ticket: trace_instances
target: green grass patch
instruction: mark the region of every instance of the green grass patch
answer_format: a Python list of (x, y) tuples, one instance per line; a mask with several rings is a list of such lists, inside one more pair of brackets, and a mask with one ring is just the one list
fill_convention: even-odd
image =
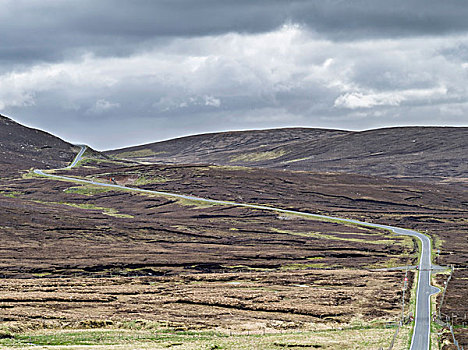
[(98, 347), (108, 349), (160, 349), (175, 348), (181, 350), (209, 350), (220, 349), (239, 350), (262, 349), (269, 350), (306, 348), (310, 349), (319, 348), (329, 349), (354, 350), (375, 349), (388, 346), (388, 340), (395, 329), (376, 326), (372, 327), (348, 328), (299, 331), (286, 331), (270, 333), (259, 330), (254, 332), (239, 334), (228, 334), (210, 331), (177, 331), (171, 328), (150, 330), (95, 329), (67, 330), (48, 330), (38, 331), (21, 334), (12, 334), (10, 338), (0, 339), (0, 348), (5, 349), (10, 349), (35, 346), (53, 347), (57, 349), (69, 349), (77, 345), (82, 349)]
[(329, 267), (327, 268), (333, 267), (332, 265), (328, 265), (323, 263), (302, 263), (304, 264), (298, 263), (291, 263), (293, 264), (288, 264), (280, 266), (280, 270), (286, 270), (284, 271), (291, 270), (302, 270), (316, 268), (324, 268)]
[(382, 259), (382, 260), (377, 263), (372, 264), (363, 266), (363, 268), (372, 269), (384, 269), (389, 268), (398, 267), (402, 265), (401, 259), (398, 258), (402, 255), (398, 256), (393, 256), (389, 257), (385, 260)]
[(217, 203), (209, 202), (198, 200), (191, 199), (181, 198), (170, 196), (171, 199), (176, 199), (176, 203), (182, 206), (191, 206), (196, 208), (197, 209), (209, 208), (214, 206), (221, 205), (223, 205)]
[(274, 228), (271, 228), (272, 231), (280, 233), (284, 233), (292, 235), (318, 238), (330, 240), (344, 241), (364, 243), (369, 244), (381, 244), (390, 245), (399, 244), (399, 241), (387, 240), (374, 240), (354, 238), (347, 238), (345, 234), (356, 234), (354, 233), (346, 233), (336, 232), (345, 237), (341, 237), (320, 232), (301, 232), (286, 230), (282, 230)]
[(102, 164), (119, 165), (128, 165), (128, 163), (121, 162), (117, 160), (108, 159), (94, 158), (90, 158), (86, 157), (88, 158), (82, 158), (76, 165), (76, 167), (87, 166), (93, 166)]
[(135, 185), (142, 185), (151, 184), (164, 183), (172, 180), (169, 180), (171, 179), (161, 176), (149, 177), (145, 176), (141, 176), (135, 181)]
[[(413, 273), (415, 274), (413, 281), (413, 285), (411, 291), (410, 290), (411, 295), (410, 299), (409, 304), (406, 309), (408, 314), (410, 311), (413, 315), (413, 317), (416, 313), (416, 303), (417, 295), (416, 297), (419, 278), (419, 270)], [(414, 331), (414, 328), (415, 322), (413, 321), (409, 332), (407, 340), (408, 348), (409, 349)], [(419, 238), (418, 241), (419, 243)]]
[(116, 190), (112, 188), (101, 187), (92, 185), (82, 185), (84, 186), (79, 186), (71, 187), (63, 191), (66, 193), (77, 194), (79, 194), (89, 196), (91, 196)]
[[(442, 248), (444, 244), (445, 243), (443, 239), (436, 235), (435, 234), (432, 238), (433, 243), (432, 252), (432, 256), (435, 258), (437, 256), (437, 252), (440, 251), (442, 251)], [(435, 261), (435, 259), (432, 259), (432, 261)]]
[(148, 341), (155, 340), (159, 338), (152, 333), (140, 334), (136, 334), (133, 332), (121, 332), (110, 330), (106, 331), (100, 330), (96, 331), (86, 330), (80, 331), (65, 331), (52, 333), (46, 332), (43, 334), (25, 334), (16, 335), (11, 339), (5, 339), (0, 342), (0, 344), (14, 346), (28, 345), (41, 346), (54, 346), (97, 345), (113, 345), (121, 343)]
[(0, 195), (1, 195), (6, 197), (15, 198), (19, 196), (24, 194), (23, 192), (19, 191), (0, 191)]
[(34, 169), (30, 169), (30, 170), (22, 175), (22, 178), (25, 179), (34, 179), (43, 178), (43, 176), (41, 175), (39, 175), (33, 172)]
[(121, 218), (133, 218), (133, 216), (128, 214), (124, 214), (118, 213), (117, 209), (97, 206), (89, 203), (80, 203), (58, 202), (48, 202), (37, 200), (32, 200), (32, 202), (34, 202), (44, 204), (53, 204), (64, 205), (81, 209), (88, 210), (96, 210), (101, 211), (102, 214)]
[(230, 158), (230, 162), (257, 162), (266, 160), (270, 160), (278, 158), (288, 153), (284, 150), (279, 150), (259, 152), (254, 152), (237, 155)]
[(116, 154), (115, 157), (120, 158), (140, 158), (149, 157), (161, 154), (168, 153), (166, 152), (154, 152), (153, 150), (149, 149), (142, 149), (140, 150), (123, 152)]
[(236, 270), (245, 270), (252, 271), (265, 272), (278, 270), (275, 268), (265, 268), (255, 267), (244, 265), (223, 265), (222, 267), (224, 268)]
[(301, 161), (306, 160), (312, 158), (312, 156), (308, 156), (310, 157), (305, 157), (297, 159), (290, 160), (282, 162), (283, 164), (287, 164)]
[(51, 272), (45, 272), (41, 273), (33, 273), (33, 276), (40, 277), (44, 277), (48, 276), (52, 274)]
[(226, 165), (210, 165), (206, 168), (215, 169), (230, 170), (248, 172), (255, 172), (256, 170), (251, 168), (251, 167), (242, 166)]

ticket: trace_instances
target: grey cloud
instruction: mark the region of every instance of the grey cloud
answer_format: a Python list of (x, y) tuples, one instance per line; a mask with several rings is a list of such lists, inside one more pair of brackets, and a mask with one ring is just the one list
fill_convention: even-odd
[(0, 63), (11, 66), (23, 62), (58, 61), (90, 52), (103, 56), (124, 56), (176, 37), (191, 37), (222, 34), (227, 32), (256, 33), (271, 31), (287, 22), (300, 24), (332, 40), (352, 40), (370, 38), (435, 35), (457, 32), (465, 32), (468, 28), (468, 7), (464, 1), (458, 0), (439, 1), (435, 0), (357, 0), (353, 1), (333, 0), (312, 1), (302, 0), (239, 1), (221, 0), (119, 0), (43, 1), (5, 0), (0, 6)]
[(468, 9), (462, 0), (437, 1), (429, 0), (395, 0), (391, 1), (373, 0), (357, 0), (353, 1), (339, 0), (330, 0), (317, 2), (312, 1), (296, 4), (295, 12), (295, 18), (305, 23), (312, 29), (325, 34), (333, 38), (346, 40), (358, 38), (415, 36), (422, 35), (437, 35), (462, 31), (466, 31), (468, 27), (466, 19)]
[(440, 54), (447, 58), (449, 60), (451, 60), (455, 62), (467, 62), (468, 60), (468, 43), (460, 43), (459, 45), (453, 46), (439, 50)]
[(325, 0), (321, 1), (224, 1), (218, 0), (168, 1), (26, 1), (0, 1), (0, 111), (30, 125), (46, 129), (73, 142), (84, 142), (101, 149), (153, 141), (191, 133), (237, 129), (291, 126), (307, 126), (358, 129), (381, 126), (419, 124), (466, 125), (468, 112), (468, 57), (467, 10), (462, 2), (356, 0), (352, 1)]

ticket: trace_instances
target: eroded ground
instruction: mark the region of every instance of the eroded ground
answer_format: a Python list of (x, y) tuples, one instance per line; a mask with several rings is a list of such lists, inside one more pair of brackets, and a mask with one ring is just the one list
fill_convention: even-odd
[[(434, 259), (436, 263), (445, 266), (452, 265), (456, 267), (453, 278), (448, 287), (442, 310), (443, 313), (457, 315), (454, 319), (459, 326), (466, 325), (467, 304), (465, 301), (468, 297), (466, 283), (468, 252), (468, 213), (467, 209), (468, 201), (466, 187), (453, 184), (449, 185), (440, 185), (346, 174), (314, 174), (303, 172), (290, 172), (252, 169), (239, 167), (221, 167), (193, 165), (189, 167), (153, 165), (149, 166), (113, 169), (109, 166), (100, 177), (106, 182), (108, 176), (114, 177), (119, 183), (151, 189), (186, 193), (218, 199), (224, 199), (252, 203), (259, 203), (280, 207), (388, 224), (418, 230), (431, 235), (434, 243)], [(457, 335), (463, 344), (467, 342), (465, 329), (456, 329)], [(82, 168), (78, 172), (82, 177), (92, 172), (97, 177), (95, 170)], [(442, 298), (439, 294), (437, 302)]]
[[(356, 322), (367, 324), (397, 320), (400, 311), (403, 271), (372, 271), (378, 268), (412, 265), (416, 260), (416, 252), (412, 238), (393, 235), (384, 231), (290, 216), (273, 212), (228, 206), (209, 205), (166, 197), (103, 189), (98, 187), (37, 178), (18, 178), (3, 182), (0, 191), (0, 233), (3, 244), (0, 248), (1, 287), (0, 317), (10, 325), (32, 321), (60, 325), (94, 318), (116, 322), (140, 319), (173, 322), (185, 329), (218, 329), (224, 332), (290, 329), (310, 330), (314, 327), (343, 327)], [(453, 282), (465, 271), (466, 256), (466, 195), (451, 188), (367, 177), (330, 174), (314, 174), (204, 166), (178, 166), (122, 167), (100, 161), (100, 166), (72, 170), (72, 174), (107, 181), (112, 177), (121, 184), (221, 199), (262, 204), (358, 219), (429, 231), (441, 251), (437, 263), (458, 265)], [(450, 284), (444, 306), (458, 311), (462, 309), (466, 290), (453, 289)]]
[(324, 322), (337, 324), (365, 323), (376, 319), (393, 321), (400, 310), (402, 272), (372, 272), (364, 270), (314, 270), (290, 272), (251, 272), (196, 274), (184, 274), (179, 276), (86, 278), (71, 277), (66, 278), (3, 279), (0, 285), (2, 292), (0, 308), (3, 321), (26, 323), (32, 320), (41, 319), (62, 323), (96, 319), (114, 322), (139, 319), (177, 324), (184, 329), (215, 329), (235, 332), (292, 329), (313, 329), (323, 327)]
[(411, 238), (390, 234), (386, 231), (282, 215), (274, 212), (229, 206), (213, 205), (161, 197), (137, 194), (126, 191), (109, 191), (94, 187), (81, 187), (67, 182), (33, 179), (17, 181), (5, 188), (0, 200), (4, 213), (0, 219), (5, 244), (0, 251), (2, 275), (30, 277), (35, 274), (69, 275), (74, 274), (114, 274), (139, 269), (154, 275), (161, 275), (185, 272), (222, 272), (258, 269), (287, 270), (314, 268), (371, 268), (401, 266), (415, 261), (416, 253)]

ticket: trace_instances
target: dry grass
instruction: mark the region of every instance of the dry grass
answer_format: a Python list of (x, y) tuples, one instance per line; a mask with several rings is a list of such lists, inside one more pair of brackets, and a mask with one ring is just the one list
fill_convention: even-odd
[[(394, 328), (365, 328), (363, 329), (334, 329), (298, 332), (255, 334), (240, 334), (232, 335), (220, 333), (204, 332), (176, 332), (168, 330), (158, 330), (152, 331), (107, 329), (103, 330), (44, 330), (27, 333), (10, 340), (0, 340), (1, 349), (11, 349), (33, 345), (35, 349), (53, 349), (57, 350), (68, 349), (165, 349), (169, 348), (183, 350), (220, 349), (244, 350), (261, 349), (329, 349), (354, 350), (375, 349), (388, 346), (394, 333)], [(394, 349), (406, 349), (409, 327), (403, 327)]]

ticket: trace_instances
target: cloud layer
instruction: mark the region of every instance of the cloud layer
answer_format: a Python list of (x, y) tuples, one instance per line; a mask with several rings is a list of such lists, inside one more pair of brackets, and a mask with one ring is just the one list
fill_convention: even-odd
[(189, 1), (121, 1), (80, 1), (71, 6), (70, 2), (54, 1), (33, 2), (15, 0), (0, 3), (0, 32), (7, 34), (0, 38), (0, 112), (32, 125), (47, 129), (73, 141), (83, 141), (101, 149), (151, 141), (192, 133), (221, 130), (289, 126), (294, 125), (357, 129), (394, 125), (468, 125), (468, 33), (465, 6), (458, 1), (435, 2), (429, 7), (428, 2), (338, 1), (272, 1), (268, 3), (251, 1), (201, 1), (196, 3)]

